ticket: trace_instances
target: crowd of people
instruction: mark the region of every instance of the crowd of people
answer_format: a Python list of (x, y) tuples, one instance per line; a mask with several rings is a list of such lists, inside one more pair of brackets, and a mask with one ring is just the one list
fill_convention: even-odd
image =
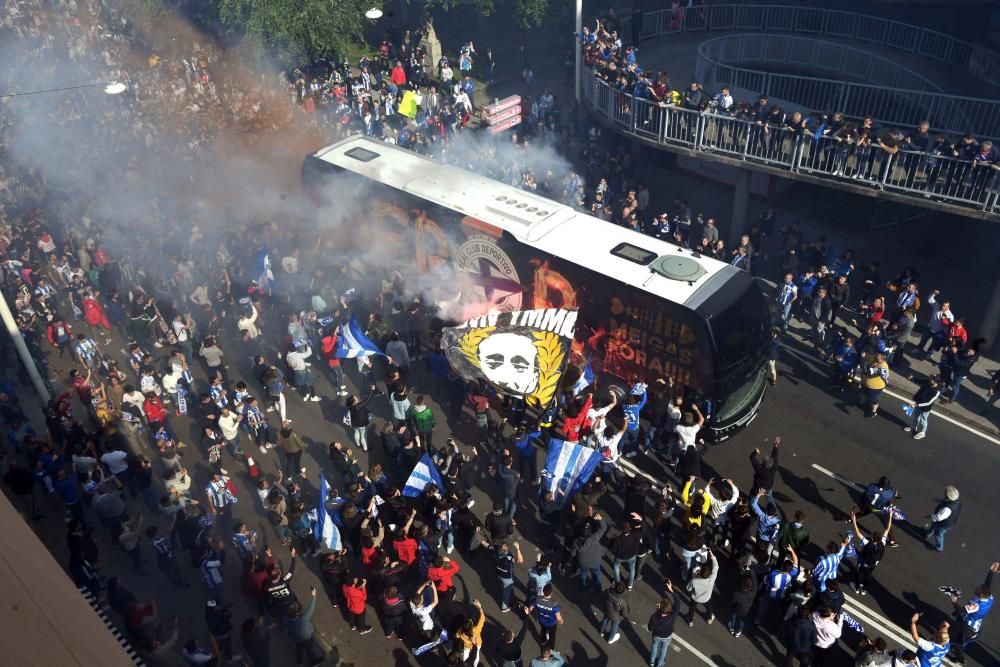
[[(977, 137), (971, 131), (958, 138), (944, 132), (932, 131), (929, 120), (907, 129), (879, 125), (873, 117), (852, 118), (839, 111), (783, 109), (763, 92), (754, 100), (735, 99), (728, 85), (713, 93), (694, 80), (681, 86), (671, 82), (667, 72), (642, 69), (637, 62), (638, 42), (623, 43), (620, 22), (613, 14), (597, 20), (593, 28), (586, 26), (578, 37), (584, 50), (584, 61), (594, 77), (608, 84), (616, 93), (616, 117), (646, 131), (664, 124), (671, 126), (661, 131), (667, 139), (680, 140), (708, 150), (718, 149), (781, 163), (799, 159), (808, 170), (833, 177), (854, 180), (881, 186), (888, 184), (932, 198), (957, 199), (983, 204), (995, 189), (1000, 163), (1000, 150), (989, 137)], [(642, 25), (641, 12), (633, 15), (631, 35), (639, 35)], [(673, 108), (686, 111), (674, 118), (665, 113)], [(709, 119), (702, 129), (695, 120), (699, 115)]]
[[(440, 349), (435, 311), (412, 287), (407, 267), (376, 266), (326, 250), (293, 225), (239, 223), (219, 231), (198, 224), (198, 210), (182, 197), (157, 197), (146, 211), (158, 233), (120, 239), (121, 226), (79, 186), (88, 164), (56, 165), (54, 174), (17, 161), (17, 138), (29, 114), (0, 113), (4, 167), (0, 189), (4, 292), (53, 397), (35, 424), (28, 394), (6, 383), (0, 392), (0, 412), (6, 427), (4, 488), (29, 519), (65, 515), (70, 577), (117, 613), (131, 641), (153, 665), (271, 664), (273, 628), (282, 626), (297, 663), (317, 664), (339, 652), (322, 636), (379, 631), (431, 664), (558, 667), (573, 660), (558, 636), (569, 586), (598, 593), (602, 636), (613, 645), (633, 615), (630, 598), (646, 562), (667, 575), (652, 584), (660, 600), (645, 624), (651, 635), (647, 663), (664, 665), (677, 622), (713, 621), (722, 609), (734, 639), (755, 626), (783, 635), (790, 664), (825, 664), (842, 634), (859, 665), (930, 664), (974, 639), (992, 603), (990, 574), (965, 605), (956, 596), (955, 622), (923, 640), (914, 619), (914, 648), (889, 652), (884, 641), (852, 631), (839, 582), (848, 580), (863, 595), (892, 540), (894, 489), (885, 477), (870, 485), (852, 518), (854, 532), (812, 544), (804, 510), (778, 507), (774, 494), (781, 438), (768, 453), (755, 452), (746, 470), (731, 473), (753, 480), (742, 492), (732, 478), (701, 479), (701, 412), (662, 377), (622, 398), (590, 387), (562, 394), (557, 411), (540, 413), (454, 374)], [(107, 145), (107, 182), (164, 178), (214, 163), (214, 139), (228, 129), (255, 137), (281, 129), (291, 118), (332, 133), (360, 132), (457, 161), (450, 134), (466, 132), (473, 111), (466, 75), (476, 59), (492, 79), (492, 57), (469, 42), (460, 50), (458, 85), (449, 62), (439, 63), (433, 82), (414, 33), (388, 39), (375, 61), (313, 77), (300, 70), (276, 87), (239, 69), (216, 47), (181, 38), (169, 54), (145, 53), (130, 20), (98, 3), (22, 2), (2, 31), (23, 48), (23, 64), (68, 58), (69, 67), (98, 67), (130, 85), (124, 101), (85, 97), (29, 106), (30, 112), (70, 132), (87, 130)], [(483, 168), (495, 175), (687, 246), (712, 245), (711, 253), (750, 271), (773, 229), (765, 219), (732, 254), (719, 244), (713, 219), (701, 220), (678, 198), (676, 215), (646, 219), (649, 192), (634, 183), (627, 153), (589, 187), (580, 177), (537, 174), (495, 145)], [(538, 452), (552, 436), (593, 446), (603, 457), (598, 471), (569, 502), (541, 491)], [(168, 583), (204, 610), (204, 631), (182, 635), (177, 622), (162, 618), (157, 603), (131, 593), (152, 559)], [(301, 459), (313, 447), (300, 424), (319, 419), (309, 405), (333, 406), (351, 440), (320, 446), (328, 458), (321, 485)], [(821, 273), (792, 271), (797, 313), (825, 315), (820, 283), (832, 290), (854, 268), (850, 257)], [(344, 612), (344, 623), (323, 633), (313, 625), (320, 591), (295, 586), (296, 564), (321, 574), (329, 602)], [(562, 131), (554, 98), (547, 90), (528, 103), (519, 148), (537, 134)], [(338, 359), (338, 328), (353, 315), (388, 356)], [(466, 566), (494, 573), (496, 604), (460, 596), (456, 574)], [(938, 548), (960, 514), (959, 491), (949, 486), (927, 529)], [(672, 481), (626, 475), (620, 460), (643, 451), (672, 464)], [(949, 304), (933, 294), (931, 336), (919, 345), (956, 346)], [(404, 495), (412, 471), (427, 453), (441, 481)], [(795, 239), (794, 228), (784, 232), (783, 257), (826, 252)], [(917, 293), (913, 277), (895, 281), (900, 311), (917, 310), (903, 298)], [(410, 121), (395, 113), (407, 89), (423, 98)], [(539, 651), (531, 654), (523, 644), (530, 624), (538, 625)], [(877, 265), (866, 311), (877, 326)], [(502, 633), (486, 631), (487, 606), (499, 610)], [(109, 548), (128, 555), (132, 570), (110, 566)], [(235, 617), (236, 589), (253, 613)], [(955, 397), (965, 376), (950, 376)], [(598, 174), (596, 142), (587, 151)], [(279, 461), (277, 476), (266, 474), (271, 459)]]

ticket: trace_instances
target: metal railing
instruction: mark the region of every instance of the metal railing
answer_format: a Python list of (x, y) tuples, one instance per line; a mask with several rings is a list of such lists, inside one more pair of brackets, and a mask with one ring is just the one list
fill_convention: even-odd
[[(901, 51), (962, 68), (994, 85), (1000, 85), (1000, 54), (988, 48), (971, 44), (965, 40), (926, 28), (878, 17), (837, 10), (787, 5), (748, 5), (722, 4), (701, 7), (683, 8), (676, 12), (669, 8), (645, 13), (639, 40), (653, 39), (681, 32), (765, 32), (771, 34), (786, 32), (845, 39)], [(622, 40), (633, 43), (628, 18), (622, 22)]]
[(585, 70), (581, 93), (594, 113), (604, 117), (616, 131), (658, 144), (683, 147), (691, 150), (724, 156), (790, 172), (827, 178), (832, 181), (865, 185), (874, 188), (973, 208), (1000, 215), (997, 190), (998, 170), (953, 156), (904, 151), (890, 152), (877, 145), (860, 144), (827, 136), (813, 137), (807, 133), (797, 133), (789, 128), (771, 128), (753, 121), (726, 115), (660, 104), (623, 92)]
[[(982, 136), (1000, 137), (1000, 101), (956, 96), (942, 92), (940, 87), (921, 75), (884, 58), (847, 45), (791, 35), (736, 34), (714, 38), (699, 45), (695, 76), (708, 90), (717, 90), (723, 85), (752, 94), (765, 93), (786, 107), (793, 104), (805, 111), (816, 110), (838, 111), (855, 118), (870, 115), (880, 123), (913, 126), (926, 119), (935, 130), (957, 133), (973, 131)], [(816, 73), (809, 76), (751, 68), (775, 64)], [(863, 84), (841, 79), (821, 78), (824, 74), (864, 79)]]

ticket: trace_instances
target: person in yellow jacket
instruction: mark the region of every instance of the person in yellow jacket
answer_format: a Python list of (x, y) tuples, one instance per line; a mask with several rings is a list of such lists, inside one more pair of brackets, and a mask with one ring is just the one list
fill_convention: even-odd
[(889, 368), (884, 354), (880, 352), (865, 355), (865, 361), (862, 370), (862, 380), (861, 384), (862, 396), (859, 404), (866, 408), (866, 417), (871, 418), (876, 415), (879, 407), (879, 399), (881, 394), (887, 386), (889, 377)]
[(462, 646), (462, 654), (463, 664), (468, 664), (467, 662), (474, 650), (476, 652), (472, 663), (473, 667), (478, 667), (482, 643), (482, 634), (485, 623), (485, 615), (482, 609), (481, 604), (477, 599), (471, 602), (476, 609), (478, 615), (477, 620), (467, 619), (461, 629), (456, 633), (456, 637)]
[(689, 526), (702, 526), (702, 517), (708, 512), (710, 505), (710, 498), (703, 492), (693, 488), (696, 477), (688, 477), (688, 480), (682, 490), (682, 502), (687, 510), (686, 514), (681, 523), (686, 528)]

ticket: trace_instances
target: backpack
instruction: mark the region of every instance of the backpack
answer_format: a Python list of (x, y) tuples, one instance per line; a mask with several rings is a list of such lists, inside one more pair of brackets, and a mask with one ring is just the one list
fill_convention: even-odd
[(276, 526), (281, 524), (282, 520), (281, 516), (278, 512), (273, 509), (268, 509), (267, 514), (268, 521), (272, 524)]
[(61, 321), (54, 324), (54, 329), (56, 341), (60, 344), (68, 342), (70, 339), (70, 335), (67, 326)]

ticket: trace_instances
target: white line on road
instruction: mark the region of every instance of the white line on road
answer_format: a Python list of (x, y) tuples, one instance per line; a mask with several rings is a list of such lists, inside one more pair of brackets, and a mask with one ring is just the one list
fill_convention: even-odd
[(864, 491), (864, 488), (850, 480), (817, 464), (812, 464), (811, 467), (839, 482), (844, 485), (849, 487), (856, 491)]
[(674, 636), (673, 643), (679, 644), (681, 646), (686, 649), (705, 664), (714, 666), (716, 663), (710, 658), (698, 650), (688, 642), (684, 640), (675, 633)]
[[(987, 434), (939, 411), (932, 410), (931, 414), (971, 433), (995, 445), (1000, 446), (1000, 439)], [(811, 354), (792, 349), (788, 347), (783, 347), (784, 351), (788, 352), (804, 361), (811, 362), (821, 365), (824, 363), (819, 359)], [(897, 393), (889, 389), (885, 389), (884, 393), (901, 401), (909, 401), (910, 398)]]
[[(873, 627), (892, 638), (905, 647), (910, 647), (913, 643), (909, 634), (883, 615), (852, 597), (845, 595), (845, 609), (865, 624)], [(848, 479), (817, 464), (810, 466), (828, 476), (836, 481), (857, 491), (864, 490), (861, 486)], [(953, 664), (946, 660), (946, 664)]]
[[(710, 658), (698, 650), (690, 643), (683, 639), (675, 632), (672, 636), (673, 638), (671, 644), (672, 650), (676, 652), (682, 652), (678, 646), (680, 646), (686, 649), (705, 664), (714, 666), (716, 663)], [(648, 627), (636, 620), (631, 620), (632, 625), (640, 628), (649, 634)]]

